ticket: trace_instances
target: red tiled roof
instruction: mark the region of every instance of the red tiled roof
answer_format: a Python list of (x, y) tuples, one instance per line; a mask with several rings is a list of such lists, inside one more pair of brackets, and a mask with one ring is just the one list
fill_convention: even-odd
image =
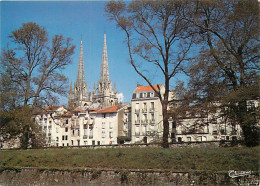
[(50, 111), (55, 111), (59, 108), (64, 107), (64, 105), (60, 105), (62, 106), (47, 106), (38, 111), (36, 111), (32, 114), (36, 115), (45, 114)]
[(100, 114), (101, 113), (116, 113), (118, 110), (119, 109), (125, 106), (126, 105), (121, 106), (112, 106), (98, 111), (96, 112)]
[(78, 112), (85, 113), (86, 111), (82, 109), (75, 109), (71, 111), (74, 112)]
[(89, 108), (90, 111), (97, 111), (101, 109), (98, 108)]
[(63, 115), (61, 116), (63, 117), (71, 117), (72, 115), (72, 113), (67, 113)]
[[(152, 87), (150, 86), (140, 86), (136, 88), (135, 91), (136, 92), (152, 91), (153, 91)], [(159, 84), (157, 87), (157, 85), (153, 85), (153, 86), (155, 90), (159, 90), (158, 87), (158, 86), (161, 87), (162, 85), (163, 84)]]

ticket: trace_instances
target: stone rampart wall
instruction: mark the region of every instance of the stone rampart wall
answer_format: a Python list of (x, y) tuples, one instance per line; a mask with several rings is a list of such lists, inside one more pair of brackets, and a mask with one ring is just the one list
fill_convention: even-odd
[(171, 185), (259, 185), (259, 177), (258, 173), (250, 173), (250, 175), (243, 176), (235, 178), (231, 178), (227, 172), (209, 172), (205, 171), (195, 172), (182, 172), (167, 170), (122, 170), (100, 169), (92, 169), (70, 170), (51, 170), (32, 168), (23, 168), (21, 169), (17, 169), (1, 170), (0, 175), (0, 185), (102, 185)]

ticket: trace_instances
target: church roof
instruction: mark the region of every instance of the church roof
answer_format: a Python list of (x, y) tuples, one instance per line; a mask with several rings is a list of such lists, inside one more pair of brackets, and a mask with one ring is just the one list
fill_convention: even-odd
[[(135, 90), (134, 92), (142, 92), (149, 91), (153, 91), (152, 87), (150, 86), (138, 86)], [(159, 84), (157, 87), (157, 85), (153, 85), (153, 86), (155, 90), (159, 90), (158, 86), (161, 87), (162, 85), (163, 84)]]

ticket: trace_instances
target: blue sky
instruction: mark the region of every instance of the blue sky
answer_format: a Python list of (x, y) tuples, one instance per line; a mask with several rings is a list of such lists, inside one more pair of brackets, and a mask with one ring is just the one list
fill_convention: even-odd
[[(70, 80), (75, 83), (79, 56), (80, 40), (83, 39), (83, 45), (85, 72), (86, 81), (88, 85), (92, 90), (94, 83), (98, 82), (101, 64), (103, 44), (103, 36), (105, 32), (107, 36), (108, 57), (109, 63), (110, 78), (113, 84), (116, 83), (118, 92), (123, 93), (124, 97), (124, 102), (130, 102), (132, 93), (135, 89), (137, 83), (146, 85), (145, 81), (140, 77), (139, 77), (130, 64), (126, 44), (123, 42), (125, 37), (124, 33), (118, 28), (116, 26), (114, 22), (109, 21), (105, 14), (104, 8), (107, 1), (44, 1), (35, 2), (31, 1), (22, 2), (20, 1), (0, 1), (1, 11), (1, 48), (5, 47), (8, 42), (10, 42), (8, 36), (12, 31), (20, 28), (22, 23), (35, 22), (46, 29), (49, 34), (49, 38), (51, 38), (56, 34), (60, 34), (73, 39), (72, 42), (76, 47), (74, 55), (72, 57), (72, 64), (67, 67), (64, 71), (64, 73)], [(153, 83), (161, 83), (159, 78), (157, 77)], [(60, 103), (66, 104), (67, 100), (63, 99)], [(156, 72), (154, 73), (156, 77)]]

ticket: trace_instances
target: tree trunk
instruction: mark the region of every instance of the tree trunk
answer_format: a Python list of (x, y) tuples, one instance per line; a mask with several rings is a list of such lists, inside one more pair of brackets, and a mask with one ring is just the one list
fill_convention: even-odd
[(162, 106), (163, 120), (163, 140), (162, 147), (165, 148), (169, 148), (168, 138), (169, 134), (169, 124), (167, 110), (167, 103), (163, 102)]

